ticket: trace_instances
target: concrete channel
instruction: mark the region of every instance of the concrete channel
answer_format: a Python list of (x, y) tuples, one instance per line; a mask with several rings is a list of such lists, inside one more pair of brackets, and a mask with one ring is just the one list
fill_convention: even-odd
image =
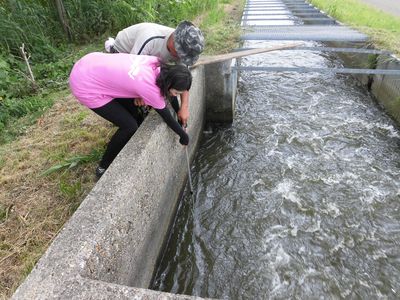
[[(148, 289), (153, 276), (181, 195), (185, 188), (188, 176), (184, 148), (177, 142), (175, 134), (165, 125), (159, 116), (152, 112), (70, 219), (31, 272), (14, 294), (11, 299), (202, 299), (197, 297), (160, 292)], [(400, 70), (399, 60), (393, 54), (355, 53), (345, 53), (339, 49), (363, 45), (365, 41), (359, 33), (347, 28), (330, 28), (331, 40), (319, 31), (321, 24), (331, 26), (338, 23), (325, 14), (320, 16), (317, 9), (302, 1), (269, 1), (257, 2), (252, 11), (245, 12), (244, 19), (249, 20), (251, 14), (259, 10), (264, 14), (257, 18), (271, 19), (276, 9), (283, 7), (302, 23), (315, 21), (319, 27), (309, 31), (288, 28), (280, 34), (275, 33), (276, 39), (282, 39), (282, 33), (288, 40), (302, 40), (307, 33), (307, 40), (322, 40), (330, 44), (325, 50), (338, 48), (347, 68), (357, 65), (371, 65), (371, 55), (373, 55), (373, 67), (380, 70)], [(204, 124), (208, 122), (231, 122), (234, 114), (237, 71), (240, 67), (228, 62), (198, 67), (192, 70), (194, 80), (190, 95), (190, 109), (191, 121), (188, 129), (191, 140), (189, 151), (192, 160), (200, 140)], [(357, 78), (366, 85), (391, 116), (400, 122), (400, 76), (381, 74), (355, 74)], [(261, 38), (259, 31), (247, 32), (246, 38)], [(355, 41), (351, 39), (339, 39), (349, 34), (360, 39)], [(274, 21), (283, 17), (276, 15)], [(274, 39), (271, 35), (264, 39)], [(266, 33), (265, 27), (260, 31)]]

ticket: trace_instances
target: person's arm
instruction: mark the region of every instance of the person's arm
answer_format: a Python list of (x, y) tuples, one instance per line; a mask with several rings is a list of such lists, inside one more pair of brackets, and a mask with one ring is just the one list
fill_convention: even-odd
[(172, 116), (168, 108), (166, 107), (162, 109), (155, 109), (155, 110), (163, 119), (172, 130), (180, 136), (180, 138), (179, 142), (183, 145), (188, 145), (189, 141), (189, 137), (187, 134), (179, 124)]
[(134, 98), (134, 105), (137, 106), (146, 106), (146, 105), (143, 99), (139, 98)]
[(183, 126), (186, 128), (189, 117), (189, 91), (184, 91), (180, 96), (181, 102), (181, 106), (177, 114), (178, 118)]

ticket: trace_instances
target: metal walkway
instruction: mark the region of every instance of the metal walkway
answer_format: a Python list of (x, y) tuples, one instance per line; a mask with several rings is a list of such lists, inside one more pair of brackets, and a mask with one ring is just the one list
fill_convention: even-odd
[(293, 26), (287, 25), (289, 26), (256, 26), (244, 28), (244, 33), (240, 38), (244, 40), (301, 40), (306, 41), (310, 40), (317, 41), (354, 41), (361, 42), (367, 40), (367, 36), (354, 30), (344, 26), (333, 25), (329, 26), (313, 25)]
[[(327, 42), (337, 42), (364, 43), (368, 41), (368, 37), (364, 34), (341, 24), (316, 8), (302, 0), (248, 0), (245, 6), (242, 18), (242, 25), (243, 33), (241, 37), (242, 40), (289, 40)], [(298, 72), (303, 73), (307, 72), (359, 74), (377, 74), (395, 76), (400, 76), (400, 70), (359, 69), (345, 68), (326, 69), (318, 68), (298, 68), (276, 67), (241, 67), (239, 66), (235, 69), (245, 71), (280, 72)], [(362, 48), (345, 48), (323, 47), (296, 47), (298, 48), (284, 50), (286, 51), (295, 50), (302, 50), (334, 52), (349, 52), (353, 53), (391, 55), (391, 52)]]

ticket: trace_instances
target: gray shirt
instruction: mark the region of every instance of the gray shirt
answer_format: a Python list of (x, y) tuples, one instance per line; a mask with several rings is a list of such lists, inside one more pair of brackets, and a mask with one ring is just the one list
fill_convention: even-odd
[[(177, 62), (177, 59), (170, 54), (167, 48), (167, 41), (169, 37), (174, 31), (175, 29), (154, 23), (139, 23), (124, 29), (117, 34), (113, 48), (114, 47), (119, 53), (127, 53), (138, 54), (142, 47), (141, 55), (150, 55), (159, 57), (164, 63), (171, 62)], [(151, 38), (152, 39), (146, 43), (146, 41)]]

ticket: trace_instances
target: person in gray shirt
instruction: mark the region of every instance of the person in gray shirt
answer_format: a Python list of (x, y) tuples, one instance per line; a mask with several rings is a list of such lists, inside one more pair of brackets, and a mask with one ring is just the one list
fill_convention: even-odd
[[(204, 38), (201, 30), (192, 23), (188, 21), (181, 21), (175, 29), (155, 23), (139, 23), (131, 26), (119, 31), (115, 39), (109, 38), (105, 43), (106, 51), (112, 53), (128, 53), (140, 55), (148, 55), (157, 56), (164, 63), (170, 63), (183, 64), (187, 66), (193, 65), (198, 59), (204, 48)], [(189, 116), (189, 93), (186, 92), (181, 95), (181, 106), (175, 101), (171, 101), (174, 107), (177, 112), (178, 118), (182, 125), (186, 127)], [(135, 102), (138, 106), (143, 104), (140, 99), (136, 99)]]

